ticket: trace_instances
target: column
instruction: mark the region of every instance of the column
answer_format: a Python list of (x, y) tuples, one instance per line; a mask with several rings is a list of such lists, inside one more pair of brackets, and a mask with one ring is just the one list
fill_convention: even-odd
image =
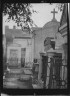
[[(66, 65), (64, 66), (63, 66), (62, 75), (63, 77), (61, 78), (67, 82), (67, 44), (63, 44), (64, 56), (64, 60), (63, 65)], [(67, 86), (67, 85), (66, 84), (66, 86)]]
[(18, 47), (18, 67), (21, 68), (21, 47)]
[(42, 54), (40, 52), (40, 59), (39, 68), (38, 79), (39, 80), (41, 80), (41, 76), (42, 70)]
[[(53, 58), (54, 52), (48, 52), (47, 56), (48, 55), (47, 78), (46, 78), (46, 85), (48, 89), (49, 79), (50, 79), (50, 67), (51, 67), (51, 63), (50, 63), (51, 58)], [(50, 86), (50, 85), (49, 85)], [(52, 86), (52, 85), (51, 86)], [(49, 87), (50, 88), (50, 87)]]

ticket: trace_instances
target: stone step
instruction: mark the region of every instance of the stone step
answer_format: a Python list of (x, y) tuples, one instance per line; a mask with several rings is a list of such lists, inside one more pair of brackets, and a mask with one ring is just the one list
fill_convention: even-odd
[(32, 84), (33, 88), (36, 89), (43, 89), (43, 86), (41, 86), (37, 84)]
[(20, 69), (10, 69), (10, 73), (13, 73), (18, 74), (22, 73), (22, 70)]
[(26, 81), (22, 80), (23, 81), (13, 78), (8, 79), (10, 78), (6, 79), (3, 81), (3, 83), (4, 87), (9, 88), (32, 88), (32, 84), (31, 80), (24, 80)]
[(19, 74), (13, 73), (7, 73), (5, 76), (5, 78), (19, 78), (20, 76), (20, 72)]

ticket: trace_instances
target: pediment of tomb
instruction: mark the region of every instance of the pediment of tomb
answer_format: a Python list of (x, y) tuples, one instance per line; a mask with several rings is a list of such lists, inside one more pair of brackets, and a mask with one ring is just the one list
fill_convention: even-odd
[(13, 44), (10, 44), (7, 46), (12, 47), (21, 47), (21, 44), (15, 43), (11, 43)]

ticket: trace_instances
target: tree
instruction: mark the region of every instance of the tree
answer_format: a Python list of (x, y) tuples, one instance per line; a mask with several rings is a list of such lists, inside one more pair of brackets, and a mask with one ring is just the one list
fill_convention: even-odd
[[(4, 3), (3, 6), (3, 16), (8, 15), (8, 20), (7, 18), (8, 22), (11, 20), (16, 21), (14, 22), (18, 25), (16, 26), (21, 26), (22, 29), (28, 29), (30, 32), (30, 28), (34, 25), (36, 26), (31, 18), (32, 14), (33, 13), (37, 11), (33, 10), (32, 5), (29, 3)], [(62, 11), (64, 4), (65, 3), (56, 3), (56, 8), (57, 6), (59, 10)], [(54, 3), (50, 3), (48, 4), (52, 4)]]
[(28, 3), (4, 3), (3, 6), (3, 16), (4, 16), (8, 15), (8, 19), (7, 17), (8, 22), (11, 20), (15, 21), (16, 24), (17, 22), (17, 26), (21, 26), (22, 29), (29, 29), (30, 31), (30, 29), (34, 24), (36, 26), (31, 18), (32, 13), (36, 12), (36, 11), (32, 9), (32, 5)]
[(64, 3), (56, 3), (56, 7), (58, 7), (58, 10), (63, 11)]

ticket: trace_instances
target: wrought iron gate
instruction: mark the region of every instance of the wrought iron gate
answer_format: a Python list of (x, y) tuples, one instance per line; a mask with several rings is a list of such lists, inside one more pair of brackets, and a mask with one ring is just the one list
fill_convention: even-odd
[[(67, 65), (64, 65), (62, 62), (62, 54), (60, 53), (55, 53), (55, 55), (51, 58), (49, 70), (50, 70), (49, 79), (48, 88), (51, 88), (54, 89), (52, 88), (56, 89), (67, 88)], [(66, 73), (66, 74), (65, 75), (65, 73)]]
[[(67, 88), (67, 65), (63, 65), (65, 64), (61, 61), (63, 61), (62, 58), (62, 54), (60, 53), (55, 53), (55, 55), (51, 58), (50, 59), (50, 63), (48, 61), (47, 58), (47, 56), (44, 57), (44, 55), (42, 60), (44, 61), (42, 61), (43, 65), (42, 72), (42, 76), (44, 83), (44, 87), (46, 87), (48, 89), (60, 89)], [(49, 75), (46, 74), (49, 72)], [(49, 63), (50, 65), (49, 67)]]

